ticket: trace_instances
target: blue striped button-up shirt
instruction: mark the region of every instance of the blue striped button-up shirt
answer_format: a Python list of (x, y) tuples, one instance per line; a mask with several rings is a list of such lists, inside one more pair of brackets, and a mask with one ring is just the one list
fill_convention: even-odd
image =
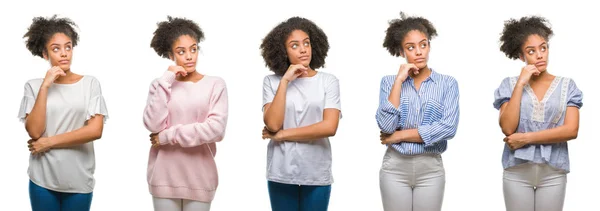
[(382, 78), (380, 87), (380, 103), (377, 111), (376, 118), (378, 125), (382, 132), (389, 134), (393, 134), (396, 130), (413, 129), (417, 129), (424, 143), (402, 142), (390, 145), (403, 155), (415, 155), (427, 153), (434, 154), (441, 154), (447, 149), (447, 140), (452, 139), (456, 133), (459, 120), (459, 91), (457, 82), (453, 77), (437, 73), (432, 70), (430, 75), (421, 85), (418, 91), (414, 85), (414, 81), (410, 76), (405, 80), (402, 85), (399, 108), (394, 107), (388, 100), (389, 95), (396, 77), (395, 75), (386, 76)]

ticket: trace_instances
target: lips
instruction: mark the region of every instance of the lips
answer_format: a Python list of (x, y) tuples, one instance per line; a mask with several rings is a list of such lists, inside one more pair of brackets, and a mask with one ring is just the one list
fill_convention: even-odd
[(188, 67), (190, 67), (194, 66), (195, 63), (194, 62), (191, 62), (183, 64)]
[(301, 60), (308, 60), (309, 58), (309, 56), (302, 56), (298, 58)]
[(415, 59), (415, 62), (419, 63), (424, 62), (425, 62), (425, 59), (423, 58), (418, 58), (420, 59)]
[(62, 64), (68, 64), (69, 62), (69, 60), (60, 60), (59, 63)]
[(541, 61), (534, 64), (537, 66), (542, 66), (546, 65), (546, 62), (545, 61)]

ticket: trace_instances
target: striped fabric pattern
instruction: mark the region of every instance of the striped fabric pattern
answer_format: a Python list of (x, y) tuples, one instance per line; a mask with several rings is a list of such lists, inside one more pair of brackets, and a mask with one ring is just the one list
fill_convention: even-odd
[(459, 91), (457, 82), (453, 77), (437, 73), (432, 70), (430, 75), (426, 80), (422, 82), (420, 89), (416, 90), (413, 79), (409, 77), (403, 82), (401, 92), (400, 105), (397, 109), (389, 102), (388, 98), (396, 76), (394, 75), (384, 76), (381, 81), (380, 90), (380, 101), (376, 116), (377, 123), (382, 132), (391, 134), (398, 130), (412, 129), (416, 129), (425, 143), (416, 143), (402, 142), (390, 145), (396, 150), (402, 154), (406, 155), (431, 154), (442, 154), (447, 148), (447, 141), (453, 138), (456, 133), (459, 120)]

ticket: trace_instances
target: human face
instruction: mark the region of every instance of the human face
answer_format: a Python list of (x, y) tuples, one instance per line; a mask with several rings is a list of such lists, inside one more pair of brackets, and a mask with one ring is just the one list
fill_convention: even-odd
[(46, 49), (43, 53), (44, 59), (48, 60), (52, 67), (56, 66), (60, 67), (64, 71), (69, 71), (71, 63), (73, 48), (72, 42), (71, 38), (63, 33), (55, 33), (51, 38), (46, 44)]
[(420, 70), (427, 67), (428, 58), (430, 50), (429, 41), (428, 37), (424, 33), (417, 30), (412, 30), (406, 34), (402, 42), (402, 50), (401, 55), (406, 59), (407, 63), (411, 63), (416, 65)]
[(529, 35), (522, 47), (521, 56), (520, 55), (521, 60), (527, 63), (527, 65), (535, 65), (537, 69), (541, 72), (543, 72), (547, 70), (549, 50), (547, 41), (542, 37), (536, 34), (532, 34), (534, 35)]
[(177, 66), (183, 67), (188, 73), (196, 71), (196, 63), (198, 55), (198, 48), (197, 41), (189, 35), (182, 35), (174, 42), (172, 48), (171, 59), (175, 62)]
[(289, 60), (291, 64), (301, 64), (306, 67), (309, 67), (311, 60), (312, 46), (308, 34), (301, 30), (294, 30), (289, 36), (285, 42), (287, 54)]

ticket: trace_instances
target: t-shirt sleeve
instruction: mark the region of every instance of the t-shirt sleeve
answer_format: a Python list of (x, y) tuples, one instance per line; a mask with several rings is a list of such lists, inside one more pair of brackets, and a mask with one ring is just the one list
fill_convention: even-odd
[(583, 96), (582, 91), (578, 89), (578, 88), (573, 80), (570, 80), (568, 91), (567, 100), (568, 98), (567, 105), (568, 106), (570, 106), (580, 108), (584, 105), (583, 104), (582, 100)]
[(21, 103), (19, 111), (18, 116), (21, 122), (25, 122), (27, 114), (29, 114), (31, 111), (35, 103), (35, 95), (32, 87), (30, 83), (28, 82), (27, 82), (24, 87), (24, 94)]
[(341, 111), (341, 105), (340, 94), (339, 81), (335, 76), (331, 76), (327, 82), (327, 83), (325, 87), (325, 104), (324, 109), (331, 108), (337, 109)]
[(276, 91), (277, 90), (274, 90), (271, 84), (271, 79), (269, 76), (265, 76), (263, 82), (263, 102), (262, 107), (264, 110), (264, 106), (267, 104), (272, 102), (274, 98)]
[(501, 83), (499, 87), (495, 90), (494, 95), (494, 100), (493, 104), (494, 108), (495, 108), (499, 110), (503, 104), (509, 101), (512, 95), (513, 87), (511, 84), (510, 79), (511, 78), (507, 77)]
[(102, 94), (100, 82), (97, 79), (93, 78), (91, 82), (90, 93), (90, 101), (88, 105), (88, 114), (86, 118), (86, 120), (88, 120), (92, 117), (98, 114), (104, 116), (103, 118), (104, 124), (108, 118), (108, 111), (106, 105), (105, 100)]

